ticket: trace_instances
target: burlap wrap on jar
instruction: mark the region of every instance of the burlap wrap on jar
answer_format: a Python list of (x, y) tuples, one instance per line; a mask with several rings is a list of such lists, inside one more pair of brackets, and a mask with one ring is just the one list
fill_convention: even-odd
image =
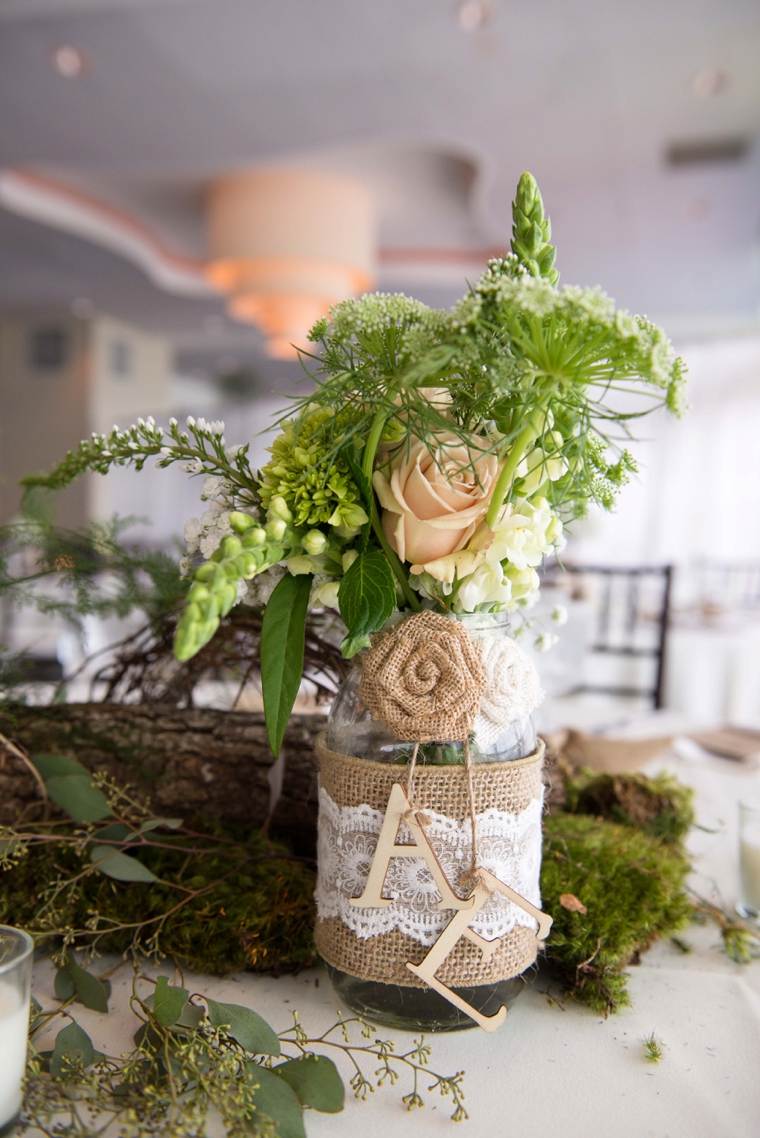
[[(376, 935), (360, 935), (338, 916), (324, 916), (325, 906), (320, 904), (315, 936), (318, 951), (326, 962), (341, 971), (367, 980), (412, 987), (427, 986), (405, 967), (407, 961), (418, 965), (428, 953), (431, 941), (425, 944), (397, 928)], [(526, 897), (530, 891), (538, 901), (538, 879), (540, 867), (540, 816), (543, 797), (542, 768), (545, 747), (542, 742), (534, 753), (522, 759), (474, 764), (471, 771), (475, 811), (480, 817), (490, 810), (517, 818), (531, 818), (531, 842), (538, 845), (537, 856), (527, 860), (529, 882), (505, 881)], [(360, 813), (385, 812), (393, 783), (405, 781), (403, 768), (334, 752), (327, 747), (324, 733), (316, 741), (320, 767), (320, 884), (316, 893), (319, 904), (328, 858), (323, 842), (326, 836), (326, 810), (356, 808)], [(492, 984), (519, 975), (535, 961), (537, 953), (536, 924), (520, 912), (513, 928), (500, 938), (494, 954), (487, 961), (479, 949), (463, 937), (435, 975), (448, 987), (463, 988)], [(470, 816), (469, 788), (463, 767), (418, 765), (414, 779), (414, 803), (416, 808), (466, 827)], [(365, 853), (366, 870), (374, 849), (368, 839)], [(360, 880), (349, 895), (359, 897), (363, 889)], [(446, 923), (454, 913), (447, 910), (440, 918)], [(465, 852), (461, 859), (468, 866), (470, 853)], [(455, 891), (467, 895), (452, 882)]]

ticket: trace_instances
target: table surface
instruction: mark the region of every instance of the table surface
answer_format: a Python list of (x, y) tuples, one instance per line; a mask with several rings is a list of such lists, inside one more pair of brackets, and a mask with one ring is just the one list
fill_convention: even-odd
[[(502, 1138), (561, 1134), (563, 1138), (756, 1138), (760, 1130), (760, 963), (735, 965), (720, 950), (717, 929), (694, 926), (683, 937), (694, 947), (687, 956), (668, 943), (657, 944), (629, 974), (632, 1006), (605, 1020), (577, 1004), (552, 1001), (545, 977), (528, 983), (502, 1026), (493, 1036), (476, 1030), (429, 1037), (433, 1050), (430, 1068), (447, 1075), (463, 1069), (469, 1119), (457, 1133)], [(693, 886), (705, 897), (733, 907), (738, 887), (737, 799), (760, 795), (760, 772), (701, 754), (693, 745), (677, 740), (672, 751), (646, 769), (649, 774), (664, 768), (695, 788), (698, 822), (705, 830), (694, 830), (689, 841), (695, 863)], [(271, 978), (240, 974), (224, 980), (184, 974), (185, 987), (219, 1000), (252, 1006), (279, 1030), (287, 1029), (295, 1009), (312, 1036), (333, 1023), (340, 1004), (321, 968), (292, 977)], [(450, 1099), (423, 1092), (425, 1108), (408, 1113), (400, 1099), (411, 1087), (400, 1084), (378, 1090), (363, 1103), (349, 1097), (341, 1115), (306, 1114), (308, 1138), (384, 1138), (392, 1125), (394, 1137), (453, 1134)], [(77, 1006), (77, 1018), (99, 1049), (115, 1055), (130, 1049), (134, 1020), (126, 1009), (132, 971), (127, 965), (112, 977), (114, 1010), (106, 1018)], [(52, 1002), (52, 968), (43, 961), (36, 969), (35, 992), (46, 1007)], [(653, 1032), (665, 1043), (665, 1056), (656, 1066), (645, 1061), (641, 1040)], [(381, 1029), (381, 1038), (395, 1038), (398, 1050), (409, 1048), (414, 1035)], [(168, 963), (156, 971), (172, 977)]]

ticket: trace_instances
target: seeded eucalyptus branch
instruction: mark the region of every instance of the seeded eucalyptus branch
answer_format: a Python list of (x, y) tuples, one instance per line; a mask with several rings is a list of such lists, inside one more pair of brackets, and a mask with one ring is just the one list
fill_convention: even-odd
[[(93, 1134), (126, 1138), (151, 1138), (156, 1134), (184, 1136), (205, 1134), (209, 1114), (217, 1111), (229, 1138), (240, 1136), (306, 1138), (303, 1115), (306, 1108), (333, 1114), (344, 1109), (344, 1083), (331, 1055), (348, 1061), (354, 1072), (350, 1082), (356, 1098), (364, 1099), (387, 1080), (393, 1085), (405, 1072), (412, 1076), (412, 1090), (402, 1098), (408, 1109), (424, 1105), (418, 1088), (421, 1077), (430, 1089), (453, 1099), (455, 1122), (467, 1118), (463, 1104), (462, 1071), (450, 1077), (429, 1071), (430, 1048), (421, 1037), (409, 1051), (396, 1053), (394, 1042), (372, 1039), (375, 1029), (361, 1019), (341, 1020), (313, 1039), (294, 1016), (293, 1026), (279, 1034), (253, 1009), (240, 1005), (221, 1003), (135, 971), (130, 1003), (137, 1025), (134, 1050), (117, 1058), (100, 1053), (69, 1011), (75, 996), (62, 997), (60, 1006), (44, 1010), (37, 1004), (30, 1028), (30, 1045), (21, 1133), (31, 1128), (52, 1138)], [(104, 999), (108, 982), (78, 968), (92, 998), (80, 1001), (103, 1012), (94, 993), (100, 987)], [(69, 1022), (57, 1032), (52, 1050), (38, 1050), (38, 1040), (60, 1016)], [(364, 1074), (363, 1062), (379, 1062), (373, 1077)]]

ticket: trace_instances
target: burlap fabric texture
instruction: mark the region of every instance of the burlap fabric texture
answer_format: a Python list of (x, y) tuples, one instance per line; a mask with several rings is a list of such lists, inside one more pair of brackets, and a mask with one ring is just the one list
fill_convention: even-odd
[[(327, 963), (342, 971), (364, 979), (413, 987), (427, 987), (405, 967), (407, 961), (419, 965), (430, 949), (397, 930), (362, 940), (338, 918), (317, 921), (315, 937), (318, 950)], [(339, 807), (368, 805), (384, 812), (393, 784), (404, 779), (404, 768), (331, 752), (323, 734), (318, 737), (316, 747), (320, 765), (320, 784)], [(502, 939), (490, 960), (484, 960), (480, 951), (463, 937), (436, 975), (449, 987), (465, 988), (496, 983), (519, 975), (535, 961), (537, 953), (535, 932), (519, 925)], [(524, 759), (473, 765), (472, 778), (476, 813), (492, 808), (511, 813), (521, 813), (542, 791), (543, 742), (535, 752)], [(470, 816), (469, 788), (463, 767), (418, 766), (415, 775), (415, 805), (449, 816), (461, 823)]]
[(400, 740), (422, 743), (466, 741), (470, 735), (487, 682), (480, 648), (463, 625), (440, 614), (426, 611), (416, 614), (389, 631), (375, 637), (371, 648), (363, 662), (359, 695), (374, 716), (385, 721)]

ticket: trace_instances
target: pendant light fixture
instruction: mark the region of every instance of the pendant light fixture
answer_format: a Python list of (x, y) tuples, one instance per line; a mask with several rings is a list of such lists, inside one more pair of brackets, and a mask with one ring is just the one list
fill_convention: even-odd
[(307, 330), (337, 302), (367, 290), (373, 285), (376, 242), (374, 205), (371, 194), (361, 183), (342, 176), (289, 168), (264, 168), (235, 173), (219, 180), (210, 187), (207, 206), (208, 275), (215, 285), (228, 295), (227, 309), (233, 318), (256, 324), (265, 334), (269, 356), (279, 359), (293, 358), (306, 345)]

